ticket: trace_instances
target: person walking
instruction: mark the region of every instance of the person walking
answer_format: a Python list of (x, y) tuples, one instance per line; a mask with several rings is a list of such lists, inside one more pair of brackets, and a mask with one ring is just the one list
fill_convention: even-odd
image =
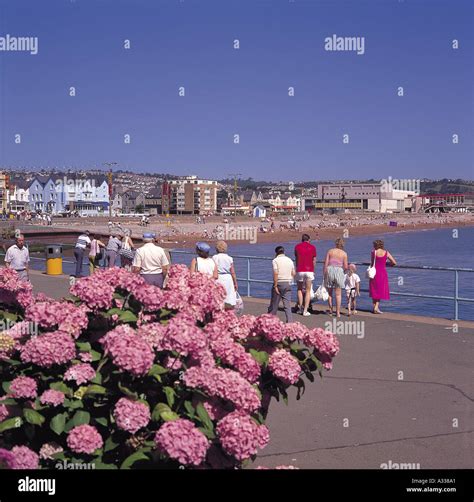
[(375, 240), (373, 243), (373, 249), (371, 253), (371, 264), (375, 266), (376, 272), (375, 276), (369, 282), (369, 293), (373, 303), (373, 314), (382, 314), (382, 312), (379, 308), (380, 300), (390, 300), (389, 282), (386, 267), (387, 259), (392, 266), (396, 266), (396, 261), (390, 253), (384, 249), (384, 240)]
[(273, 272), (273, 285), (271, 293), (271, 300), (268, 308), (268, 312), (276, 316), (280, 302), (282, 300), (287, 323), (292, 322), (291, 299), (292, 284), (295, 276), (295, 268), (292, 260), (286, 256), (283, 246), (277, 246), (275, 249), (275, 257), (272, 262)]
[(78, 237), (74, 250), (74, 256), (76, 260), (76, 264), (75, 277), (77, 278), (82, 277), (83, 258), (86, 247), (90, 246), (91, 242), (89, 235), (89, 231), (86, 231)]
[(230, 310), (235, 308), (237, 301), (237, 295), (238, 285), (232, 257), (227, 254), (228, 247), (226, 242), (220, 239), (216, 244), (216, 249), (217, 253), (212, 258), (216, 264), (218, 276), (218, 282), (223, 285), (226, 291), (226, 297), (224, 301), (225, 307), (226, 310)]
[(217, 266), (214, 260), (211, 258), (209, 256), (211, 248), (208, 243), (202, 242), (198, 242), (196, 245), (196, 249), (197, 257), (192, 259), (190, 266), (191, 273), (201, 272), (217, 280), (218, 278), (218, 273)]
[(108, 242), (106, 248), (106, 268), (112, 268), (118, 264), (118, 252), (122, 245), (121, 241), (115, 234), (111, 234)]
[(295, 246), (296, 271), (297, 289), (297, 303), (296, 310), (304, 316), (310, 316), (311, 314), (308, 310), (311, 299), (311, 292), (314, 279), (314, 274), (317, 254), (316, 247), (310, 243), (310, 236), (306, 233), (302, 235), (302, 242)]
[(99, 266), (102, 253), (102, 250), (107, 246), (103, 242), (96, 238), (95, 236), (89, 235), (91, 239), (90, 249), (89, 256), (89, 275), (92, 275)]
[(130, 236), (130, 231), (126, 230), (122, 239), (121, 245), (121, 249), (119, 250), (121, 266), (123, 268), (130, 271), (132, 265), (134, 254), (134, 244)]
[(15, 243), (7, 249), (5, 256), (5, 263), (6, 267), (15, 270), (18, 274), (21, 280), (27, 282), (29, 281), (29, 262), (30, 260), (28, 248), (24, 244), (24, 236), (20, 233), (15, 239)]
[(326, 286), (329, 294), (328, 302), (329, 310), (329, 315), (333, 316), (333, 292), (335, 289), (336, 303), (336, 315), (338, 319), (340, 316), (341, 301), (342, 295), (342, 290), (345, 286), (345, 272), (348, 268), (348, 259), (347, 254), (344, 250), (344, 241), (341, 237), (335, 240), (335, 247), (327, 251), (324, 266), (324, 274)]
[(155, 285), (162, 288), (169, 268), (169, 260), (163, 248), (155, 244), (155, 234), (147, 232), (143, 234), (143, 239), (144, 245), (137, 249), (132, 264), (132, 272), (141, 274), (144, 280), (149, 284)]

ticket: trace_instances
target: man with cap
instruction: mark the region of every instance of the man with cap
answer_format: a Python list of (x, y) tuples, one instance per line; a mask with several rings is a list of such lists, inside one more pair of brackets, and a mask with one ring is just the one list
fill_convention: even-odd
[(169, 268), (169, 261), (163, 248), (155, 244), (155, 234), (147, 232), (143, 234), (143, 239), (144, 245), (136, 250), (132, 265), (132, 272), (136, 273), (140, 273), (144, 280), (149, 284), (155, 285), (161, 288)]
[(5, 257), (5, 264), (7, 268), (11, 268), (17, 271), (22, 281), (29, 281), (28, 270), (30, 258), (28, 249), (24, 245), (24, 236), (20, 234), (15, 238), (15, 244), (8, 248)]

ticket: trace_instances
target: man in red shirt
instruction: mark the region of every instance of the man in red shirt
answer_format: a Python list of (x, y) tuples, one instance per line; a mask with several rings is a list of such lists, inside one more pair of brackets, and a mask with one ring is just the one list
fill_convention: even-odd
[[(311, 291), (314, 278), (314, 274), (316, 263), (316, 255), (317, 257), (316, 247), (310, 243), (310, 236), (307, 234), (302, 234), (302, 242), (295, 246), (296, 268), (297, 290), (297, 311), (304, 316), (308, 316), (312, 315), (308, 311), (311, 298)], [(303, 294), (303, 290), (305, 290), (304, 296)]]

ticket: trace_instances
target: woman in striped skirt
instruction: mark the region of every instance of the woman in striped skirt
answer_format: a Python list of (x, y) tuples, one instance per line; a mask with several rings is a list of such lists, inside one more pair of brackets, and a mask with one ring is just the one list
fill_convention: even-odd
[(348, 259), (347, 254), (344, 250), (344, 241), (341, 237), (335, 240), (335, 247), (328, 250), (325, 260), (324, 267), (325, 284), (329, 294), (328, 302), (329, 308), (329, 315), (333, 316), (333, 301), (332, 297), (334, 289), (336, 294), (336, 316), (340, 318), (340, 313), (342, 290), (344, 287), (344, 276), (345, 272), (348, 268)]

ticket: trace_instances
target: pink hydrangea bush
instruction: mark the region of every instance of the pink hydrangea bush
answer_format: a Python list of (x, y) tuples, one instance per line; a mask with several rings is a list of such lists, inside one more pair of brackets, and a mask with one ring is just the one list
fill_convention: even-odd
[(284, 324), (273, 315), (239, 316), (223, 309), (224, 289), (212, 279), (202, 274), (191, 274), (183, 264), (170, 267), (167, 286), (163, 289), (145, 283), (141, 277), (119, 268), (98, 271), (92, 276), (78, 280), (71, 288), (71, 298), (57, 301), (40, 294), (34, 295), (29, 284), (19, 281), (16, 272), (0, 268), (0, 317), (6, 315), (17, 323), (0, 334), (0, 468), (52, 468), (58, 460), (92, 463), (98, 468), (136, 468), (154, 466), (197, 468), (239, 468), (253, 460), (270, 439), (265, 422), (271, 398), (287, 400), (289, 386), (296, 386), (299, 400), (306, 380), (314, 381), (314, 373), (329, 369), (339, 350), (339, 342), (333, 334), (321, 329), (310, 330), (299, 323)]

